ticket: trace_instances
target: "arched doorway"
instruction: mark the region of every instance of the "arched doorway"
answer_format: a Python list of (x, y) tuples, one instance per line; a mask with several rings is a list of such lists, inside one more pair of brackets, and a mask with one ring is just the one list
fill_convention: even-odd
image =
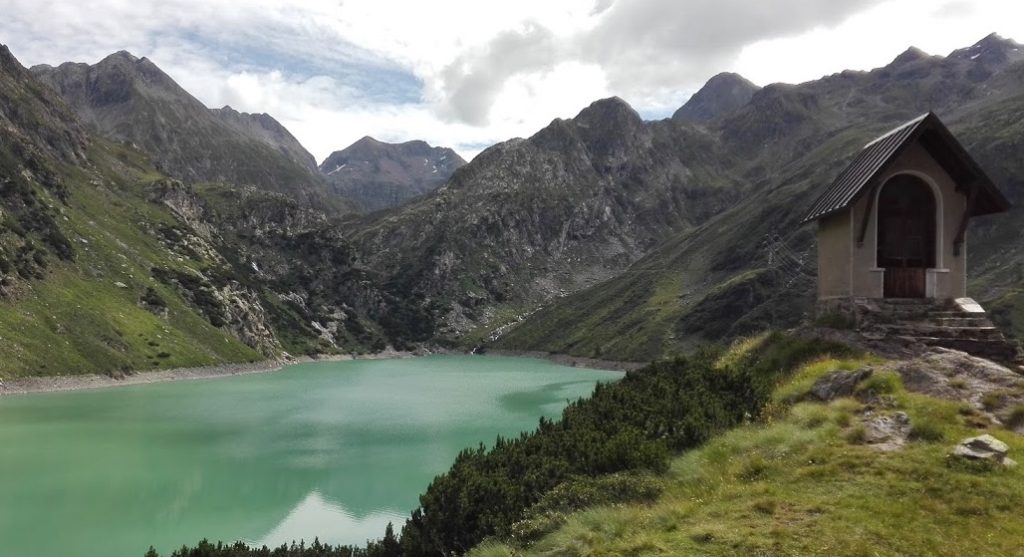
[(936, 200), (930, 186), (919, 178), (908, 174), (900, 174), (885, 182), (878, 199), (878, 217), (877, 266), (884, 269), (884, 296), (888, 298), (918, 298), (926, 296), (926, 269), (935, 267), (936, 253)]

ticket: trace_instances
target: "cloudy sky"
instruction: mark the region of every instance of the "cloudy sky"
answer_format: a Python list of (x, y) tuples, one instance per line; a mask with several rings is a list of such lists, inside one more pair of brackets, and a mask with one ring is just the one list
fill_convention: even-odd
[(557, 117), (571, 117), (595, 99), (618, 94), (648, 119), (667, 117), (716, 72), (734, 71), (761, 85), (773, 82), (801, 82), (846, 69), (871, 69), (885, 64), (912, 44), (937, 55), (974, 43), (992, 31), (1024, 42), (1024, 2), (1017, 0), (521, 0), (500, 2), (485, 0), (250, 0), (245, 2), (222, 0), (0, 0), (0, 38), (25, 65), (71, 61), (94, 63), (118, 49), (149, 58), (208, 106), (270, 113), (290, 129), (318, 160), (368, 134), (385, 141), (426, 140), (432, 144), (453, 146), (468, 159), (488, 145), (514, 136), (527, 136)]

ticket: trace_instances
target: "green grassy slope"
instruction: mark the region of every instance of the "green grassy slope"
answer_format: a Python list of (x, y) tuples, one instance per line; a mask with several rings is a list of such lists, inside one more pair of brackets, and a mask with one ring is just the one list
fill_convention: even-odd
[(1024, 521), (1017, 510), (1024, 504), (1024, 470), (964, 465), (946, 455), (961, 438), (989, 432), (1007, 443), (1012, 457), (1024, 453), (1024, 438), (1002, 428), (979, 428), (975, 411), (966, 405), (906, 392), (895, 374), (878, 373), (861, 386), (885, 395), (890, 406), (874, 404), (874, 412), (906, 411), (912, 421), (911, 440), (902, 450), (884, 453), (863, 443), (856, 416), (870, 408), (852, 397), (828, 403), (786, 403), (794, 393), (805, 392), (815, 378), (832, 369), (855, 369), (876, 359), (822, 359), (807, 365), (775, 392), (774, 409), (763, 422), (747, 425), (711, 440), (701, 448), (675, 458), (664, 480), (663, 492), (655, 501), (590, 507), (564, 516), (548, 517), (549, 533), (526, 547), (493, 541), (482, 545), (469, 554), (476, 557), (659, 555), (872, 556), (904, 555), (993, 556), (1021, 555)]
[[(69, 166), (63, 168), (70, 193), (66, 205), (49, 198), (45, 202), (58, 210), (61, 230), (74, 246), (75, 260), (53, 264), (43, 280), (23, 282), (14, 296), (0, 301), (0, 377), (49, 374), (105, 373), (128, 370), (174, 367), (260, 359), (260, 355), (204, 318), (168, 287), (151, 276), (151, 268), (202, 269), (210, 263), (202, 258), (193, 259), (166, 248), (157, 232), (161, 225), (174, 226), (177, 220), (163, 207), (144, 200), (144, 186), (160, 177), (140, 154), (119, 145), (94, 141), (89, 149), (92, 172)], [(150, 311), (140, 303), (149, 288), (167, 305), (166, 317)]]

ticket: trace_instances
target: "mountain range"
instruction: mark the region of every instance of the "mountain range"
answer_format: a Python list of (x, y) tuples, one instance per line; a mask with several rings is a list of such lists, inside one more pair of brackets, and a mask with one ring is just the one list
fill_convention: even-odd
[[(813, 299), (814, 231), (798, 225), (803, 210), (866, 140), (929, 109), (939, 114), (1016, 205), (1023, 199), (1024, 55), (1018, 43), (993, 35), (947, 56), (930, 56), (912, 47), (884, 67), (867, 72), (846, 71), (799, 85), (756, 86), (735, 73), (715, 76), (668, 120), (645, 121), (621, 98), (599, 99), (571, 119), (557, 119), (535, 134), (491, 146), (466, 165), (455, 152), (416, 141), (391, 146), (366, 137), (319, 164), (273, 117), (205, 107), (150, 61), (121, 52), (93, 66), (71, 63), (25, 70), (5, 48), (0, 59), (0, 120), (7, 131), (0, 143), (4, 195), (0, 255), (4, 376), (138, 369), (253, 359), (288, 353), (356, 352), (425, 346), (545, 351), (616, 360), (646, 360), (770, 327), (787, 327), (808, 316)], [(1024, 332), (1024, 249), (1019, 241), (1022, 209), (976, 222), (970, 231), (972, 292), (1012, 334)], [(46, 350), (63, 344), (63, 356)]]
[(417, 140), (396, 144), (385, 143), (366, 136), (344, 149), (330, 154), (319, 167), (333, 192), (342, 197), (352, 200), (361, 208), (369, 212), (398, 206), (417, 196), (433, 191), (445, 183), (457, 169), (467, 163), (453, 149), (441, 147), (433, 147), (422, 141)]

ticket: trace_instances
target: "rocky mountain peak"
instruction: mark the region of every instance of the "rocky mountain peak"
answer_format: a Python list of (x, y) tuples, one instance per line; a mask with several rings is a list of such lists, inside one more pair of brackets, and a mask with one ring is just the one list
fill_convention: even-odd
[(574, 122), (580, 127), (595, 126), (604, 127), (609, 125), (622, 126), (642, 125), (643, 121), (639, 114), (625, 101), (617, 96), (614, 96), (596, 101), (583, 110), (574, 118)]
[(675, 121), (682, 121), (696, 123), (705, 123), (729, 115), (748, 103), (752, 97), (760, 88), (740, 75), (728, 72), (724, 72), (714, 76), (678, 110), (671, 118)]
[(949, 57), (959, 59), (965, 59), (991, 65), (1001, 65), (1024, 59), (1024, 46), (1011, 39), (1004, 38), (996, 33), (991, 33), (970, 47), (959, 49), (952, 52)]
[(134, 63), (139, 61), (140, 59), (124, 49), (111, 54), (106, 57), (100, 62), (101, 64), (106, 62), (110, 63), (123, 62)]
[(3, 70), (6, 74), (12, 72), (14, 68), (21, 68), (20, 62), (15, 58), (6, 45), (0, 45), (0, 70)]
[(342, 150), (334, 153), (346, 152), (350, 153), (363, 152), (367, 152), (367, 153), (380, 151), (386, 144), (368, 135), (361, 138)]
[(312, 172), (316, 172), (317, 166), (314, 158), (284, 126), (269, 114), (240, 112), (227, 105), (219, 109), (211, 109), (210, 112), (223, 122), (243, 134), (259, 140), (283, 154), (295, 162)]
[(339, 195), (357, 202), (362, 208), (371, 211), (397, 206), (414, 197), (434, 190), (444, 184), (465, 161), (452, 149), (432, 146), (420, 139), (401, 143), (389, 143), (380, 141), (370, 136), (364, 136), (344, 149), (334, 152), (325, 159), (319, 168), (335, 192)]
[(628, 103), (616, 96), (596, 101), (583, 110), (570, 122), (556, 120), (548, 128), (548, 132), (543, 139), (546, 144), (558, 146), (563, 150), (572, 144), (572, 138), (578, 138), (589, 154), (592, 163), (599, 169), (622, 168), (626, 161), (638, 148), (649, 143), (651, 133), (640, 116)]
[(927, 53), (916, 47), (912, 46), (896, 57), (889, 65), (894, 67), (909, 64), (930, 57)]
[(219, 182), (253, 186), (294, 196), (311, 206), (333, 209), (335, 200), (330, 198), (313, 158), (283, 126), (267, 115), (250, 115), (233, 110), (212, 110), (185, 90), (149, 59), (137, 57), (125, 50), (106, 57), (95, 65), (63, 63), (60, 67), (38, 66), (31, 71), (37, 78), (58, 93), (78, 114), (79, 118), (100, 134), (115, 140), (132, 142), (148, 153), (165, 173), (186, 183)]
[[(45, 87), (40, 87), (31, 74), (4, 45), (0, 45), (0, 129), (4, 130), (5, 141), (0, 141), (0, 151), (12, 143), (21, 142), (34, 144), (38, 149), (68, 161), (85, 160), (85, 148), (88, 141), (85, 133), (64, 102), (52, 91)], [(21, 148), (17, 157), (28, 156), (28, 149)]]

